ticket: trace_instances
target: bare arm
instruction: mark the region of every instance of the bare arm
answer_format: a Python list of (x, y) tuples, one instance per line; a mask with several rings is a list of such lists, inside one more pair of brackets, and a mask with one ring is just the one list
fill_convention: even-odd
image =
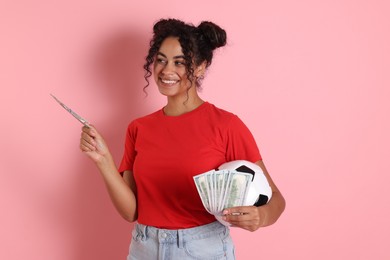
[(285, 200), (281, 193), (273, 181), (266, 168), (262, 160), (255, 163), (260, 166), (264, 173), (269, 183), (272, 190), (272, 197), (270, 201), (265, 205), (259, 207), (251, 206), (232, 207), (224, 211), (225, 219), (223, 220), (227, 221), (233, 225), (250, 231), (254, 231), (261, 227), (269, 226), (276, 222), (283, 212), (285, 208)]
[(125, 171), (123, 178), (118, 171), (111, 154), (103, 138), (93, 126), (89, 127), (83, 127), (80, 142), (80, 149), (89, 157), (94, 161), (100, 172), (105, 184), (110, 197), (115, 207), (121, 216), (127, 221), (132, 222), (137, 219), (135, 182), (130, 171)]

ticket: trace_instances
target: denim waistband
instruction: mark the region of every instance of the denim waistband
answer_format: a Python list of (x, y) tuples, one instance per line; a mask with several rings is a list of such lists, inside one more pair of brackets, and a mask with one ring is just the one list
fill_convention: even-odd
[(191, 228), (183, 229), (172, 230), (168, 229), (162, 229), (137, 223), (135, 227), (136, 234), (133, 234), (136, 236), (135, 239), (145, 240), (149, 238), (158, 240), (160, 244), (161, 243), (177, 243), (179, 248), (183, 248), (184, 243), (189, 240), (206, 238), (212, 236), (218, 235), (222, 233), (227, 236), (226, 232), (229, 232), (229, 228), (228, 228), (217, 221), (201, 226)]

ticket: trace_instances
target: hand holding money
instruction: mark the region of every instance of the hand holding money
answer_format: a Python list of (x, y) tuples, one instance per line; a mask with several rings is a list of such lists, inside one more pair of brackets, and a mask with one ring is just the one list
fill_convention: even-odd
[(252, 178), (251, 174), (229, 170), (214, 170), (195, 176), (194, 177), (195, 184), (203, 204), (205, 208), (209, 213), (214, 215), (221, 223), (228, 226), (229, 224), (222, 219), (224, 209), (230, 208), (238, 206), (242, 206), (244, 202), (249, 189), (249, 185)]

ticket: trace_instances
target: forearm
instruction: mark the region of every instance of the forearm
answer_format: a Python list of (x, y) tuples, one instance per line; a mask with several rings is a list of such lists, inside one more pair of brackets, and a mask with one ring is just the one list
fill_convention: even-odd
[(106, 186), (108, 192), (112, 202), (119, 213), (126, 221), (132, 222), (137, 219), (136, 200), (135, 194), (126, 183), (118, 171), (113, 160), (111, 156), (106, 157), (108, 158), (104, 158), (98, 162), (96, 164), (102, 176)]
[(278, 191), (274, 191), (271, 199), (267, 204), (260, 207), (258, 207), (258, 210), (265, 212), (261, 225), (263, 227), (271, 225), (275, 223), (279, 218), (283, 212), (285, 208), (286, 203), (284, 198), (280, 192)]
[(272, 198), (267, 204), (257, 208), (261, 217), (261, 221), (260, 222), (262, 227), (268, 226), (274, 224), (278, 219), (284, 211), (286, 202), (283, 196), (273, 181), (265, 166), (263, 160), (256, 162), (262, 169), (263, 172), (266, 177), (273, 192), (272, 193)]

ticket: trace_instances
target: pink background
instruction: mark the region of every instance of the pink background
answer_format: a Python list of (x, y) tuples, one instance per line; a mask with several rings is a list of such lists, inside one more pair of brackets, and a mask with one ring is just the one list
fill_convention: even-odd
[(132, 226), (120, 218), (111, 204), (102, 181), (94, 166), (78, 149), (80, 124), (59, 107), (48, 94), (53, 93), (75, 110), (95, 124), (105, 136), (117, 161), (122, 157), (125, 128), (130, 120), (160, 108), (166, 102), (151, 85), (148, 98), (144, 98), (142, 90), (144, 83), (142, 68), (153, 24), (158, 18), (177, 17), (196, 24), (202, 20), (212, 20), (227, 30), (229, 44), (218, 52), (205, 80), (201, 97), (240, 116), (252, 131), (261, 149), (266, 165), (287, 200), (287, 210), (276, 225), (251, 233), (236, 229), (232, 230), (239, 259), (389, 259), (390, 220), (389, 185), (390, 178), (389, 149), (390, 75), (390, 6), (388, 1), (314, 1), (310, 0), (288, 1), (202, 1), (185, 2), (176, 0), (158, 1), (59, 1), (40, 0), (36, 1), (0, 1), (0, 84), (1, 88), (0, 183), (0, 259), (54, 259), (59, 260), (126, 259)]

